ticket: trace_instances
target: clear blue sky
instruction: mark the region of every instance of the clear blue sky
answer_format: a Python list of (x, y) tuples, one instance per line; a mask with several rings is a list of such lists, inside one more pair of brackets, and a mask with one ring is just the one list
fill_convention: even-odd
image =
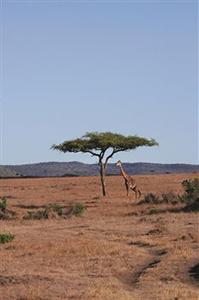
[(124, 161), (134, 162), (138, 161), (168, 163), (198, 163), (197, 148), (197, 1), (190, 1), (92, 1), (43, 1), (32, 1), (4, 0), (1, 12), (3, 29), (1, 39), (1, 45), (3, 49), (1, 72), (1, 164), (15, 164), (48, 161), (63, 161), (78, 160), (84, 162), (96, 162), (89, 155), (75, 154), (63, 154), (49, 149), (52, 144), (81, 136), (88, 131), (110, 131), (125, 134), (135, 134), (155, 139), (160, 143), (160, 147), (144, 148), (118, 155), (112, 162), (119, 158)]

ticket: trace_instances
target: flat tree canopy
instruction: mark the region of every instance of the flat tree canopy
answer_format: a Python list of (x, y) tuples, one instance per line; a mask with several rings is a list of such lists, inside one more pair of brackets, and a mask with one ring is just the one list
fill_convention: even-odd
[[(153, 139), (148, 139), (134, 135), (135, 136), (125, 136), (120, 134), (109, 132), (87, 132), (83, 137), (72, 140), (67, 140), (62, 143), (57, 145), (53, 145), (51, 148), (65, 153), (68, 152), (78, 153), (76, 152), (88, 153), (94, 156), (97, 156), (99, 160), (100, 171), (103, 193), (104, 196), (106, 194), (105, 189), (104, 177), (108, 161), (115, 153), (126, 151), (129, 151), (141, 146), (154, 146), (159, 144)], [(108, 149), (108, 155), (106, 153)]]

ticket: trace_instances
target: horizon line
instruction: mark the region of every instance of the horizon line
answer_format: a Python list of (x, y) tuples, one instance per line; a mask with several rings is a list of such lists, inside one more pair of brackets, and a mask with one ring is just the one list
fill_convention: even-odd
[[(0, 166), (5, 167), (14, 166), (31, 165), (41, 164), (56, 163), (79, 163), (87, 165), (96, 165), (99, 163), (87, 163), (79, 161), (73, 160), (71, 161), (44, 161), (36, 162), (24, 163), (6, 164), (0, 164)], [(142, 161), (136, 162), (122, 161), (123, 164), (153, 164), (170, 165), (188, 165), (199, 166), (199, 163), (186, 163), (182, 162), (178, 163), (176, 162), (170, 163), (154, 162), (150, 162)], [(107, 164), (115, 164), (114, 162), (110, 162)]]

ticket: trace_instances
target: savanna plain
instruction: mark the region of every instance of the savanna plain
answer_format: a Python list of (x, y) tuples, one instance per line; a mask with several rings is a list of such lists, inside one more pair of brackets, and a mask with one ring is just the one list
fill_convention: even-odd
[[(199, 249), (198, 222), (198, 212), (184, 212), (181, 208), (183, 203), (143, 203), (144, 195), (151, 192), (157, 195), (170, 192), (181, 194), (183, 190), (181, 184), (182, 180), (195, 178), (198, 174), (166, 174), (162, 175), (144, 175), (134, 176), (142, 192), (142, 199), (135, 199), (133, 193), (127, 198), (123, 180), (121, 176), (110, 176), (106, 177), (107, 196), (102, 198), (100, 188), (100, 181), (98, 177), (39, 178), (31, 179), (0, 179), (0, 198), (6, 197), (8, 211), (16, 213), (6, 220), (0, 220), (0, 233), (10, 233), (14, 235), (14, 239), (8, 243), (0, 244), (0, 300), (30, 300), (35, 299), (40, 300), (75, 299), (89, 300), (93, 299), (104, 300), (159, 300), (198, 299), (198, 283), (190, 274), (190, 269), (199, 263), (198, 253)], [(52, 209), (47, 218), (35, 218), (30, 217), (46, 208), (54, 206), (69, 213), (57, 215)], [(80, 215), (71, 214), (70, 206), (78, 203), (85, 207), (85, 211)]]

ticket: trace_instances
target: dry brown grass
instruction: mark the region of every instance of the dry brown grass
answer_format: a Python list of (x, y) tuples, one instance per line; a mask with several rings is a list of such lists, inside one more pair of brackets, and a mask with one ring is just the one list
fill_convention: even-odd
[[(132, 195), (130, 200), (126, 198), (122, 177), (107, 177), (108, 196), (104, 199), (100, 196), (99, 178), (95, 177), (80, 178), (24, 179), (0, 180), (0, 197), (8, 196), (8, 209), (16, 212), (16, 220), (0, 220), (0, 232), (9, 232), (15, 235), (15, 239), (11, 242), (0, 246), (0, 300), (14, 299), (21, 300), (81, 299), (86, 300), (96, 299), (101, 300), (145, 300), (177, 300), (198, 299), (197, 284), (189, 276), (188, 269), (198, 262), (197, 256), (199, 247), (198, 242), (198, 214), (178, 212), (173, 213), (168, 210), (172, 205), (155, 205), (157, 209), (164, 208), (162, 213), (150, 214), (151, 204), (138, 205)], [(182, 193), (181, 183), (184, 179), (196, 177), (196, 174), (183, 174), (179, 175), (164, 175), (136, 176), (136, 179), (144, 194), (151, 192), (159, 195), (170, 191), (177, 193)], [(83, 203), (87, 208), (82, 217), (73, 217), (68, 219), (24, 220), (23, 216), (31, 209), (36, 210), (50, 204), (55, 203), (66, 206), (72, 203)]]

